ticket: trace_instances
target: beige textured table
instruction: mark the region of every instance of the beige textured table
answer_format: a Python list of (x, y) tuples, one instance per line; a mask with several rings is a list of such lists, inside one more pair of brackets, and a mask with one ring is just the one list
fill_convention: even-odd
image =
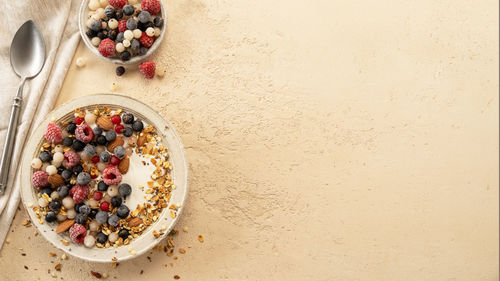
[[(498, 5), (497, 1), (371, 1), (170, 1), (166, 3), (169, 19), (167, 37), (154, 59), (167, 70), (165, 78), (146, 81), (132, 68), (121, 78), (114, 76), (114, 66), (97, 59), (81, 44), (75, 57), (88, 57), (88, 65), (81, 69), (72, 66), (65, 81), (58, 104), (77, 97), (110, 90), (112, 82), (117, 83), (119, 92), (144, 100), (171, 121), (179, 132), (186, 147), (190, 170), (191, 190), (185, 213), (178, 228), (190, 227), (174, 238), (176, 246), (188, 250), (176, 259), (157, 252), (120, 264), (117, 268), (81, 262), (73, 258), (63, 261), (57, 280), (90, 280), (90, 270), (109, 274), (111, 280), (172, 280), (175, 274), (183, 280), (462, 280), (498, 281), (498, 151)], [(33, 236), (33, 228), (20, 225), (26, 216), (22, 208), (15, 218), (9, 240), (1, 252), (0, 265), (3, 280), (54, 280), (47, 272), (59, 259), (47, 254), (54, 249), (39, 236)], [(205, 243), (198, 242), (197, 235), (204, 234)]]

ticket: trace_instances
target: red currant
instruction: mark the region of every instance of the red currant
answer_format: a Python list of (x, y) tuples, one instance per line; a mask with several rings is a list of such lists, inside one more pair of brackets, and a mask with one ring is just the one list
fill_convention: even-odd
[(120, 163), (120, 160), (117, 156), (113, 155), (110, 159), (110, 164), (116, 166)]
[(76, 117), (75, 119), (75, 123), (78, 125), (82, 124), (84, 120), (84, 118), (82, 117)]
[(93, 156), (92, 158), (92, 162), (95, 164), (99, 162), (100, 160), (99, 156), (95, 155), (97, 156)]
[(117, 124), (115, 127), (115, 132), (119, 134), (121, 134), (123, 132), (124, 126), (120, 124)]
[(108, 211), (109, 209), (109, 207), (110, 203), (106, 201), (104, 201), (100, 203), (100, 209), (103, 211)]
[(97, 178), (97, 174), (91, 174), (91, 179), (93, 179)]
[(97, 201), (100, 201), (101, 200), (103, 196), (102, 192), (97, 191), (93, 194), (93, 198)]
[(121, 117), (118, 115), (113, 115), (111, 118), (112, 123), (116, 124), (120, 124), (121, 122)]

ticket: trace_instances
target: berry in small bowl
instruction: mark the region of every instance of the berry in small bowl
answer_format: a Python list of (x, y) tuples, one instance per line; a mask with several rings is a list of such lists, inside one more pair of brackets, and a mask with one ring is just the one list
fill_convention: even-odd
[(119, 64), (126, 64), (135, 63), (147, 57), (157, 49), (163, 38), (165, 30), (166, 13), (163, 4), (161, 0), (111, 0), (107, 1), (97, 0), (83, 0), (80, 8), (79, 21), (79, 27), (82, 38), (88, 48), (96, 55), (106, 60)]

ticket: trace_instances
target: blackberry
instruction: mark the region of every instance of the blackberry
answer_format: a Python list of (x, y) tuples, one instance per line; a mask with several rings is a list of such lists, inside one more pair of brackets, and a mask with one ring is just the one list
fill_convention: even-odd
[(132, 128), (127, 126), (127, 127), (124, 128), (122, 132), (125, 137), (129, 137), (133, 135), (133, 130)]
[(103, 132), (102, 128), (101, 128), (97, 126), (94, 128), (93, 127), (93, 132), (95, 136), (98, 136), (102, 134)]
[(139, 132), (143, 130), (144, 126), (142, 122), (138, 120), (133, 123), (132, 127), (134, 131)]
[(95, 218), (97, 213), (98, 213), (98, 210), (96, 209), (91, 209), (90, 213), (88, 215), (89, 218), (93, 219)]
[(118, 234), (118, 236), (125, 240), (126, 239), (127, 239), (129, 235), (129, 231), (125, 229), (121, 229)]
[(96, 36), (97, 36), (97, 32), (91, 29), (88, 29), (86, 32), (86, 34), (90, 39)]
[(135, 10), (133, 5), (125, 5), (123, 8), (123, 14), (127, 16), (130, 16), (134, 14)]
[(130, 52), (129, 51), (125, 51), (121, 53), (120, 56), (121, 60), (126, 61), (130, 60), (131, 56)]
[(50, 152), (46, 151), (42, 151), (39, 156), (40, 160), (43, 162), (50, 162), (52, 159), (52, 154)]
[(65, 137), (63, 140), (63, 144), (65, 147), (69, 147), (72, 146), (73, 142), (73, 139), (70, 137)]
[(122, 76), (125, 72), (125, 68), (122, 66), (120, 66), (116, 68), (116, 75), (118, 76)]
[(83, 171), (83, 166), (80, 164), (77, 165), (72, 168), (72, 172), (76, 175), (77, 175), (81, 172)]
[(53, 188), (48, 187), (44, 187), (39, 190), (40, 194), (46, 194), (50, 197), (51, 194), (53, 190), (51, 189)]
[(102, 145), (106, 145), (107, 143), (106, 137), (102, 135), (99, 135), (96, 140), (97, 144)]
[(111, 6), (107, 6), (104, 11), (105, 16), (109, 19), (117, 17), (116, 16), (115, 11), (113, 7)]
[(57, 191), (60, 197), (63, 198), (69, 195), (69, 187), (66, 185), (62, 185), (58, 187)]
[(49, 204), (49, 209), (53, 211), (54, 212), (58, 212), (61, 208), (62, 204), (60, 200), (52, 200)]
[(97, 186), (98, 191), (107, 191), (108, 187), (108, 186), (104, 181), (100, 181)]
[(126, 183), (121, 183), (123, 184), (120, 184), (118, 189), (119, 193), (122, 197), (125, 197), (131, 194), (132, 189), (130, 185)]
[(160, 28), (162, 27), (164, 22), (163, 18), (159, 17), (155, 17), (153, 21), (155, 27), (159, 27)]
[(131, 113), (124, 113), (122, 116), (122, 121), (126, 124), (132, 124), (134, 121), (134, 115)]
[(85, 146), (85, 143), (81, 141), (77, 140), (75, 140), (72, 146), (73, 149), (78, 152), (83, 150)]
[(74, 122), (72, 122), (66, 126), (66, 129), (68, 133), (73, 134), (74, 134), (77, 126), (76, 125)]
[(116, 132), (112, 130), (108, 131), (107, 131), (105, 135), (107, 141), (110, 142), (115, 140), (116, 138)]
[(64, 180), (68, 181), (70, 180), (72, 175), (73, 175), (72, 171), (65, 169), (67, 170), (65, 170), (61, 173), (61, 177), (62, 176)]
[(100, 233), (97, 233), (96, 238), (96, 242), (101, 244), (105, 244), (108, 239), (108, 236), (102, 232), (98, 232)]
[(55, 213), (55, 212), (50, 211), (48, 212), (47, 213), (45, 217), (45, 221), (50, 222), (48, 223), (53, 222), (57, 219), (57, 217)]
[(122, 202), (122, 199), (120, 197), (116, 196), (114, 197), (112, 197), (111, 200), (111, 204), (113, 207), (117, 207), (121, 206)]
[(75, 219), (75, 223), (85, 225), (87, 220), (87, 216), (85, 214), (81, 213), (80, 213), (76, 215)]
[(129, 208), (125, 205), (123, 204), (119, 206), (116, 211), (117, 216), (123, 219), (125, 219), (129, 214), (130, 212)]

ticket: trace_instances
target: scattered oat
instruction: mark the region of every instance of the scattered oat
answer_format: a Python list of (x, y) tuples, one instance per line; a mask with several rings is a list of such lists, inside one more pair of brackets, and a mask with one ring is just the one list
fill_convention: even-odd
[(51, 277), (56, 278), (57, 278), (57, 276), (55, 272), (52, 272), (51, 275)]
[(199, 234), (201, 235), (198, 235), (198, 239), (202, 244), (204, 242), (204, 238), (203, 235)]
[(181, 254), (185, 254), (186, 252), (187, 251), (183, 248), (180, 248), (179, 251)]
[(64, 254), (61, 256), (61, 260), (66, 260), (67, 259), (67, 255), (65, 254)]
[(66, 246), (69, 246), (70, 244), (70, 242), (66, 240), (62, 239), (64, 240), (61, 240), (62, 244)]
[(103, 276), (98, 272), (90, 271), (90, 274), (98, 279), (99, 279)]
[(111, 87), (111, 91), (116, 91), (118, 89), (118, 85), (116, 83), (112, 83)]
[(55, 257), (56, 255), (56, 253), (50, 251), (48, 254), (52, 257)]
[(106, 273), (102, 273), (102, 278), (106, 279), (108, 276), (108, 274)]
[(61, 269), (61, 265), (62, 267), (61, 263), (57, 263), (54, 267), (55, 270), (60, 271)]
[(26, 227), (30, 227), (31, 225), (31, 221), (27, 220), (24, 220), (22, 223), (22, 225)]
[(183, 229), (184, 232), (188, 232), (188, 227), (186, 226), (184, 226)]
[(12, 242), (11, 241), (11, 239), (10, 238), (6, 238), (5, 242), (8, 243)]

